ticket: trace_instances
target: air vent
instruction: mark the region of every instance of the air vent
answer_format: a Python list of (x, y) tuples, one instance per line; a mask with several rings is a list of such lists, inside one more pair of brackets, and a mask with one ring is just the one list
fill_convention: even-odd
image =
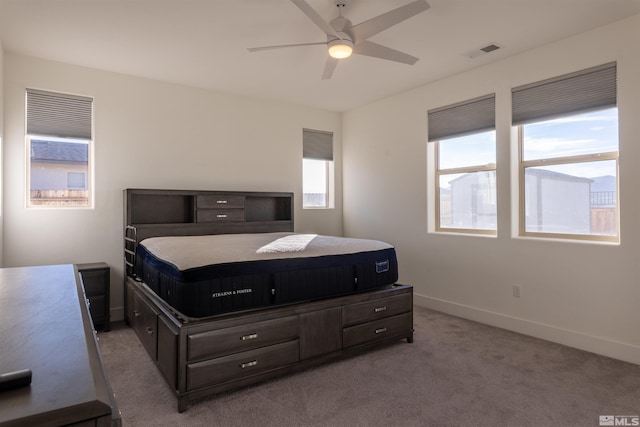
[(466, 56), (470, 58), (475, 58), (479, 56), (484, 55), (497, 50), (501, 48), (501, 46), (495, 43), (490, 43), (485, 46), (467, 53)]
[(482, 51), (486, 53), (489, 53), (496, 50), (500, 48), (498, 45), (494, 44), (490, 44), (480, 49)]

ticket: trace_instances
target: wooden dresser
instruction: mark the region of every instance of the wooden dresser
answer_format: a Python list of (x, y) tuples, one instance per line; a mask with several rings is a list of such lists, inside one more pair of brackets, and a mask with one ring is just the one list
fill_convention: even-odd
[(105, 374), (85, 296), (77, 270), (73, 265), (57, 265), (0, 269), (0, 374), (27, 369), (32, 371), (31, 385), (0, 392), (0, 426), (58, 426), (63, 425), (86, 426), (120, 426), (121, 422), (112, 390)]

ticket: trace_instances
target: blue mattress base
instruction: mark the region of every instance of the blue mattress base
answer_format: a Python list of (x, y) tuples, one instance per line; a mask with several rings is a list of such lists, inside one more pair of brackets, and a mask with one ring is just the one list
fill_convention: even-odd
[(352, 254), (239, 262), (209, 265), (182, 271), (153, 255), (139, 244), (136, 251), (135, 275), (161, 298), (180, 313), (190, 317), (204, 317), (236, 311), (325, 298), (361, 292), (395, 283), (399, 277), (395, 248), (389, 248)]

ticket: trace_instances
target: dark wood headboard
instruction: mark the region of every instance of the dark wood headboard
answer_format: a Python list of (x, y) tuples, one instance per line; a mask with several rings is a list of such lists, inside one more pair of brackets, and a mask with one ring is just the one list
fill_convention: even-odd
[(294, 228), (293, 213), (293, 193), (285, 192), (250, 192), (146, 189), (124, 189), (125, 249), (125, 261), (127, 265), (127, 275), (129, 275), (137, 243), (148, 237), (197, 235), (278, 232), (292, 232)]

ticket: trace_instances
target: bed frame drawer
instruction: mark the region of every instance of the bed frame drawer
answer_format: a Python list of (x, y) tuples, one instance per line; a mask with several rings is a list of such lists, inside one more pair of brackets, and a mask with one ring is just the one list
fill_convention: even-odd
[(245, 205), (245, 197), (236, 195), (198, 195), (196, 198), (196, 207), (199, 209), (242, 209)]
[(354, 326), (343, 329), (343, 345), (345, 348), (384, 339), (405, 333), (412, 330), (413, 326), (412, 313), (407, 313), (390, 317), (383, 319)]
[(153, 306), (148, 303), (136, 292), (134, 292), (133, 299), (133, 318), (132, 325), (142, 343), (151, 357), (155, 360), (157, 359), (157, 326), (158, 312)]
[(187, 365), (187, 390), (192, 390), (209, 385), (218, 384), (282, 367), (299, 362), (299, 345), (298, 340), (287, 342), (227, 356)]
[(349, 305), (343, 307), (343, 326), (349, 326), (384, 318), (411, 311), (412, 309), (412, 297), (408, 294), (380, 299), (373, 301)]
[(298, 316), (290, 316), (284, 318), (265, 321), (213, 331), (189, 335), (187, 339), (187, 358), (190, 362), (206, 358), (217, 357), (245, 351), (297, 339), (299, 335), (298, 326)]
[(245, 214), (243, 209), (198, 209), (196, 213), (196, 220), (198, 223), (207, 222), (222, 222), (233, 221), (240, 222), (245, 220)]

